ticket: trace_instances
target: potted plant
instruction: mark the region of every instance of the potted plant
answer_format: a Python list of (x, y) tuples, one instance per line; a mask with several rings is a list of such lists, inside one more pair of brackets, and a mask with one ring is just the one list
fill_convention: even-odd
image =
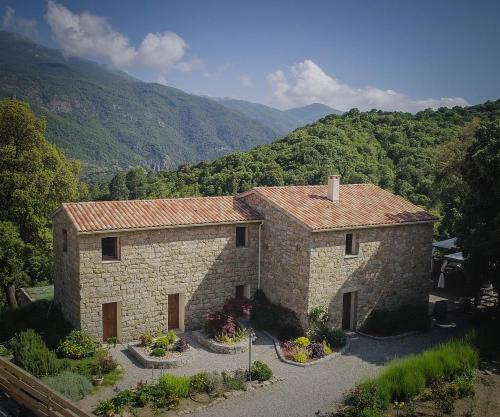
[(92, 380), (94, 386), (98, 386), (102, 384), (103, 382), (103, 372), (102, 368), (99, 363), (94, 366), (93, 375), (94, 373)]

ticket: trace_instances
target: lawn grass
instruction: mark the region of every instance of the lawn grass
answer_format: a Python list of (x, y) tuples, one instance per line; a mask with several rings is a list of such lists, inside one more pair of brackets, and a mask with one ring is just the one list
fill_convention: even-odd
[(54, 286), (52, 285), (47, 285), (45, 286), (31, 287), (27, 287), (23, 288), (24, 290), (30, 297), (33, 301), (42, 300), (47, 300), (52, 301), (54, 296)]

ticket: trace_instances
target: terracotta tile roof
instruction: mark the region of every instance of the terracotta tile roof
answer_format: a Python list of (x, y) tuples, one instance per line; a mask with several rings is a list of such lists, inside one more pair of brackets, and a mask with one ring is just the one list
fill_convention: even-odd
[(236, 199), (232, 196), (224, 196), (220, 197), (181, 198), (167, 199), (94, 202), (68, 203), (63, 204), (62, 208), (69, 216), (73, 222), (78, 232), (90, 232), (110, 230), (118, 230), (144, 228), (156, 228), (176, 226), (211, 224), (222, 223), (233, 223), (257, 220), (261, 219), (258, 213), (249, 208), (244, 202)]
[(340, 186), (340, 201), (334, 202), (327, 198), (327, 185), (309, 186), (259, 187), (253, 188), (250, 192), (256, 192), (313, 230), (317, 231), (326, 229), (347, 228), (375, 225), (386, 225), (411, 222), (433, 221), (437, 219), (417, 206), (400, 197), (372, 184), (352, 184)]

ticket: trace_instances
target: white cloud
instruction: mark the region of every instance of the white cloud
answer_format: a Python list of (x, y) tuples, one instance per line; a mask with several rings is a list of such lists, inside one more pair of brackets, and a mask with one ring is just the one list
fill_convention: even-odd
[(0, 28), (7, 31), (10, 31), (22, 34), (36, 40), (40, 38), (38, 30), (37, 23), (34, 19), (29, 19), (17, 16), (16, 15), (15, 9), (10, 6), (7, 6), (4, 14), (1, 20), (0, 24)]
[(384, 110), (396, 110), (414, 112), (427, 108), (449, 107), (456, 106), (464, 106), (468, 104), (466, 100), (460, 97), (447, 97), (436, 99), (432, 98), (422, 99), (413, 99), (402, 93), (392, 90), (385, 90), (374, 87), (355, 88), (339, 81), (326, 73), (311, 60), (306, 60), (290, 67), (287, 75), (281, 69), (268, 74), (267, 78), (273, 89), (273, 97), (278, 104), (285, 107), (302, 106), (317, 102), (324, 104), (343, 111), (356, 107), (362, 110), (369, 110), (374, 108)]
[(76, 14), (64, 6), (49, 0), (45, 19), (51, 28), (55, 40), (66, 54), (83, 58), (98, 59), (109, 59), (114, 66), (121, 69), (144, 68), (156, 71), (161, 74), (165, 74), (169, 70), (175, 68), (185, 72), (201, 66), (201, 60), (189, 60), (185, 59), (188, 44), (178, 35), (172, 32), (154, 33), (148, 33), (144, 38), (138, 48), (130, 45), (128, 38), (111, 26), (105, 17), (93, 15), (87, 12)]
[(241, 83), (244, 87), (251, 87), (253, 86), (253, 82), (251, 78), (248, 74), (244, 73), (239, 76), (239, 79)]

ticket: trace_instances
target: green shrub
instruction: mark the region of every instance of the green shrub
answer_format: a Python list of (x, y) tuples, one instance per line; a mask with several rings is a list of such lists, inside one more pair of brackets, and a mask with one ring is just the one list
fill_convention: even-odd
[(63, 395), (67, 398), (73, 401), (77, 401), (83, 398), (91, 392), (93, 387), (89, 380), (82, 375), (68, 371), (64, 371), (56, 376), (50, 376), (42, 378), (42, 381), (50, 387)]
[(57, 347), (62, 339), (71, 331), (72, 326), (64, 320), (63, 316), (58, 307), (53, 304), (53, 302), (46, 300), (38, 300), (16, 309), (6, 309), (0, 313), (0, 341), (9, 340), (16, 334), (29, 329), (33, 329), (37, 333), (43, 335), (43, 339), (49, 348), (53, 349)]
[(225, 390), (225, 386), (223, 376), (218, 371), (207, 372), (207, 392), (213, 394), (220, 394), (224, 392)]
[(474, 378), (475, 374), (473, 370), (466, 370), (463, 374), (458, 376), (454, 381), (455, 386), (456, 384), (458, 397), (462, 398), (474, 394)]
[(227, 372), (222, 372), (222, 376), (223, 378), (224, 384), (228, 390), (246, 390), (246, 386), (245, 383), (247, 379), (247, 371), (240, 369), (235, 371), (231, 374)]
[(110, 400), (106, 400), (99, 402), (99, 403), (93, 412), (94, 414), (100, 417), (112, 417), (115, 413), (115, 407), (112, 401)]
[(454, 405), (456, 398), (457, 394), (456, 387), (449, 383), (443, 380), (436, 380), (432, 386), (431, 390), (432, 390), (431, 398), (436, 407), (443, 413), (447, 414), (451, 414), (454, 409)]
[(118, 363), (106, 349), (97, 349), (94, 360), (94, 366), (93, 373), (97, 375), (103, 375), (109, 373), (113, 371), (118, 367)]
[(206, 372), (201, 372), (191, 376), (190, 385), (190, 391), (193, 392), (197, 393), (208, 392), (208, 373)]
[(299, 346), (303, 347), (307, 347), (311, 342), (310, 341), (307, 337), (301, 336), (303, 337), (299, 337), (294, 340), (294, 343)]
[(344, 346), (346, 344), (347, 338), (346, 333), (341, 330), (328, 330), (322, 334), (319, 340), (323, 342), (325, 342), (332, 348), (340, 348)]
[(272, 371), (268, 365), (260, 361), (256, 361), (252, 363), (251, 370), (250, 369), (252, 379), (255, 380), (262, 381), (266, 381), (270, 379), (273, 375)]
[(162, 357), (166, 355), (166, 351), (164, 348), (160, 347), (155, 347), (151, 352), (151, 356), (158, 357)]
[(62, 370), (64, 363), (58, 359), (54, 352), (49, 350), (40, 336), (34, 330), (30, 329), (16, 335), (10, 343), (13, 355), (13, 362), (28, 372), (39, 378), (46, 376), (53, 376), (57, 374)]
[(5, 357), (11, 355), (12, 351), (3, 345), (0, 345), (0, 355), (1, 357)]
[(166, 336), (159, 336), (154, 342), (153, 347), (155, 348), (159, 348), (168, 349), (168, 348), (172, 343), (170, 342), (170, 338)]
[(122, 415), (124, 410), (128, 407), (131, 407), (135, 405), (137, 393), (130, 389), (128, 389), (118, 393), (111, 401), (112, 401), (114, 407), (114, 411)]
[(186, 398), (189, 396), (191, 379), (187, 376), (175, 376), (170, 374), (166, 374), (159, 379), (159, 384), (163, 389), (172, 394), (182, 398)]
[(153, 343), (154, 341), (152, 333), (149, 331), (147, 331), (143, 333), (140, 338), (141, 342), (141, 345), (144, 347), (150, 347)]
[(176, 332), (175, 334), (174, 330), (169, 330), (166, 336), (169, 341), (169, 345), (174, 344), (177, 339)]
[(94, 354), (97, 347), (97, 343), (91, 335), (85, 331), (81, 330), (72, 330), (62, 343), (58, 346), (57, 352), (60, 356), (73, 359), (80, 359), (86, 357), (92, 356)]
[(396, 310), (376, 310), (372, 311), (362, 328), (362, 330), (368, 333), (381, 336), (389, 336), (415, 330), (425, 330), (429, 328), (431, 321), (428, 313), (428, 309), (427, 305), (405, 305)]

